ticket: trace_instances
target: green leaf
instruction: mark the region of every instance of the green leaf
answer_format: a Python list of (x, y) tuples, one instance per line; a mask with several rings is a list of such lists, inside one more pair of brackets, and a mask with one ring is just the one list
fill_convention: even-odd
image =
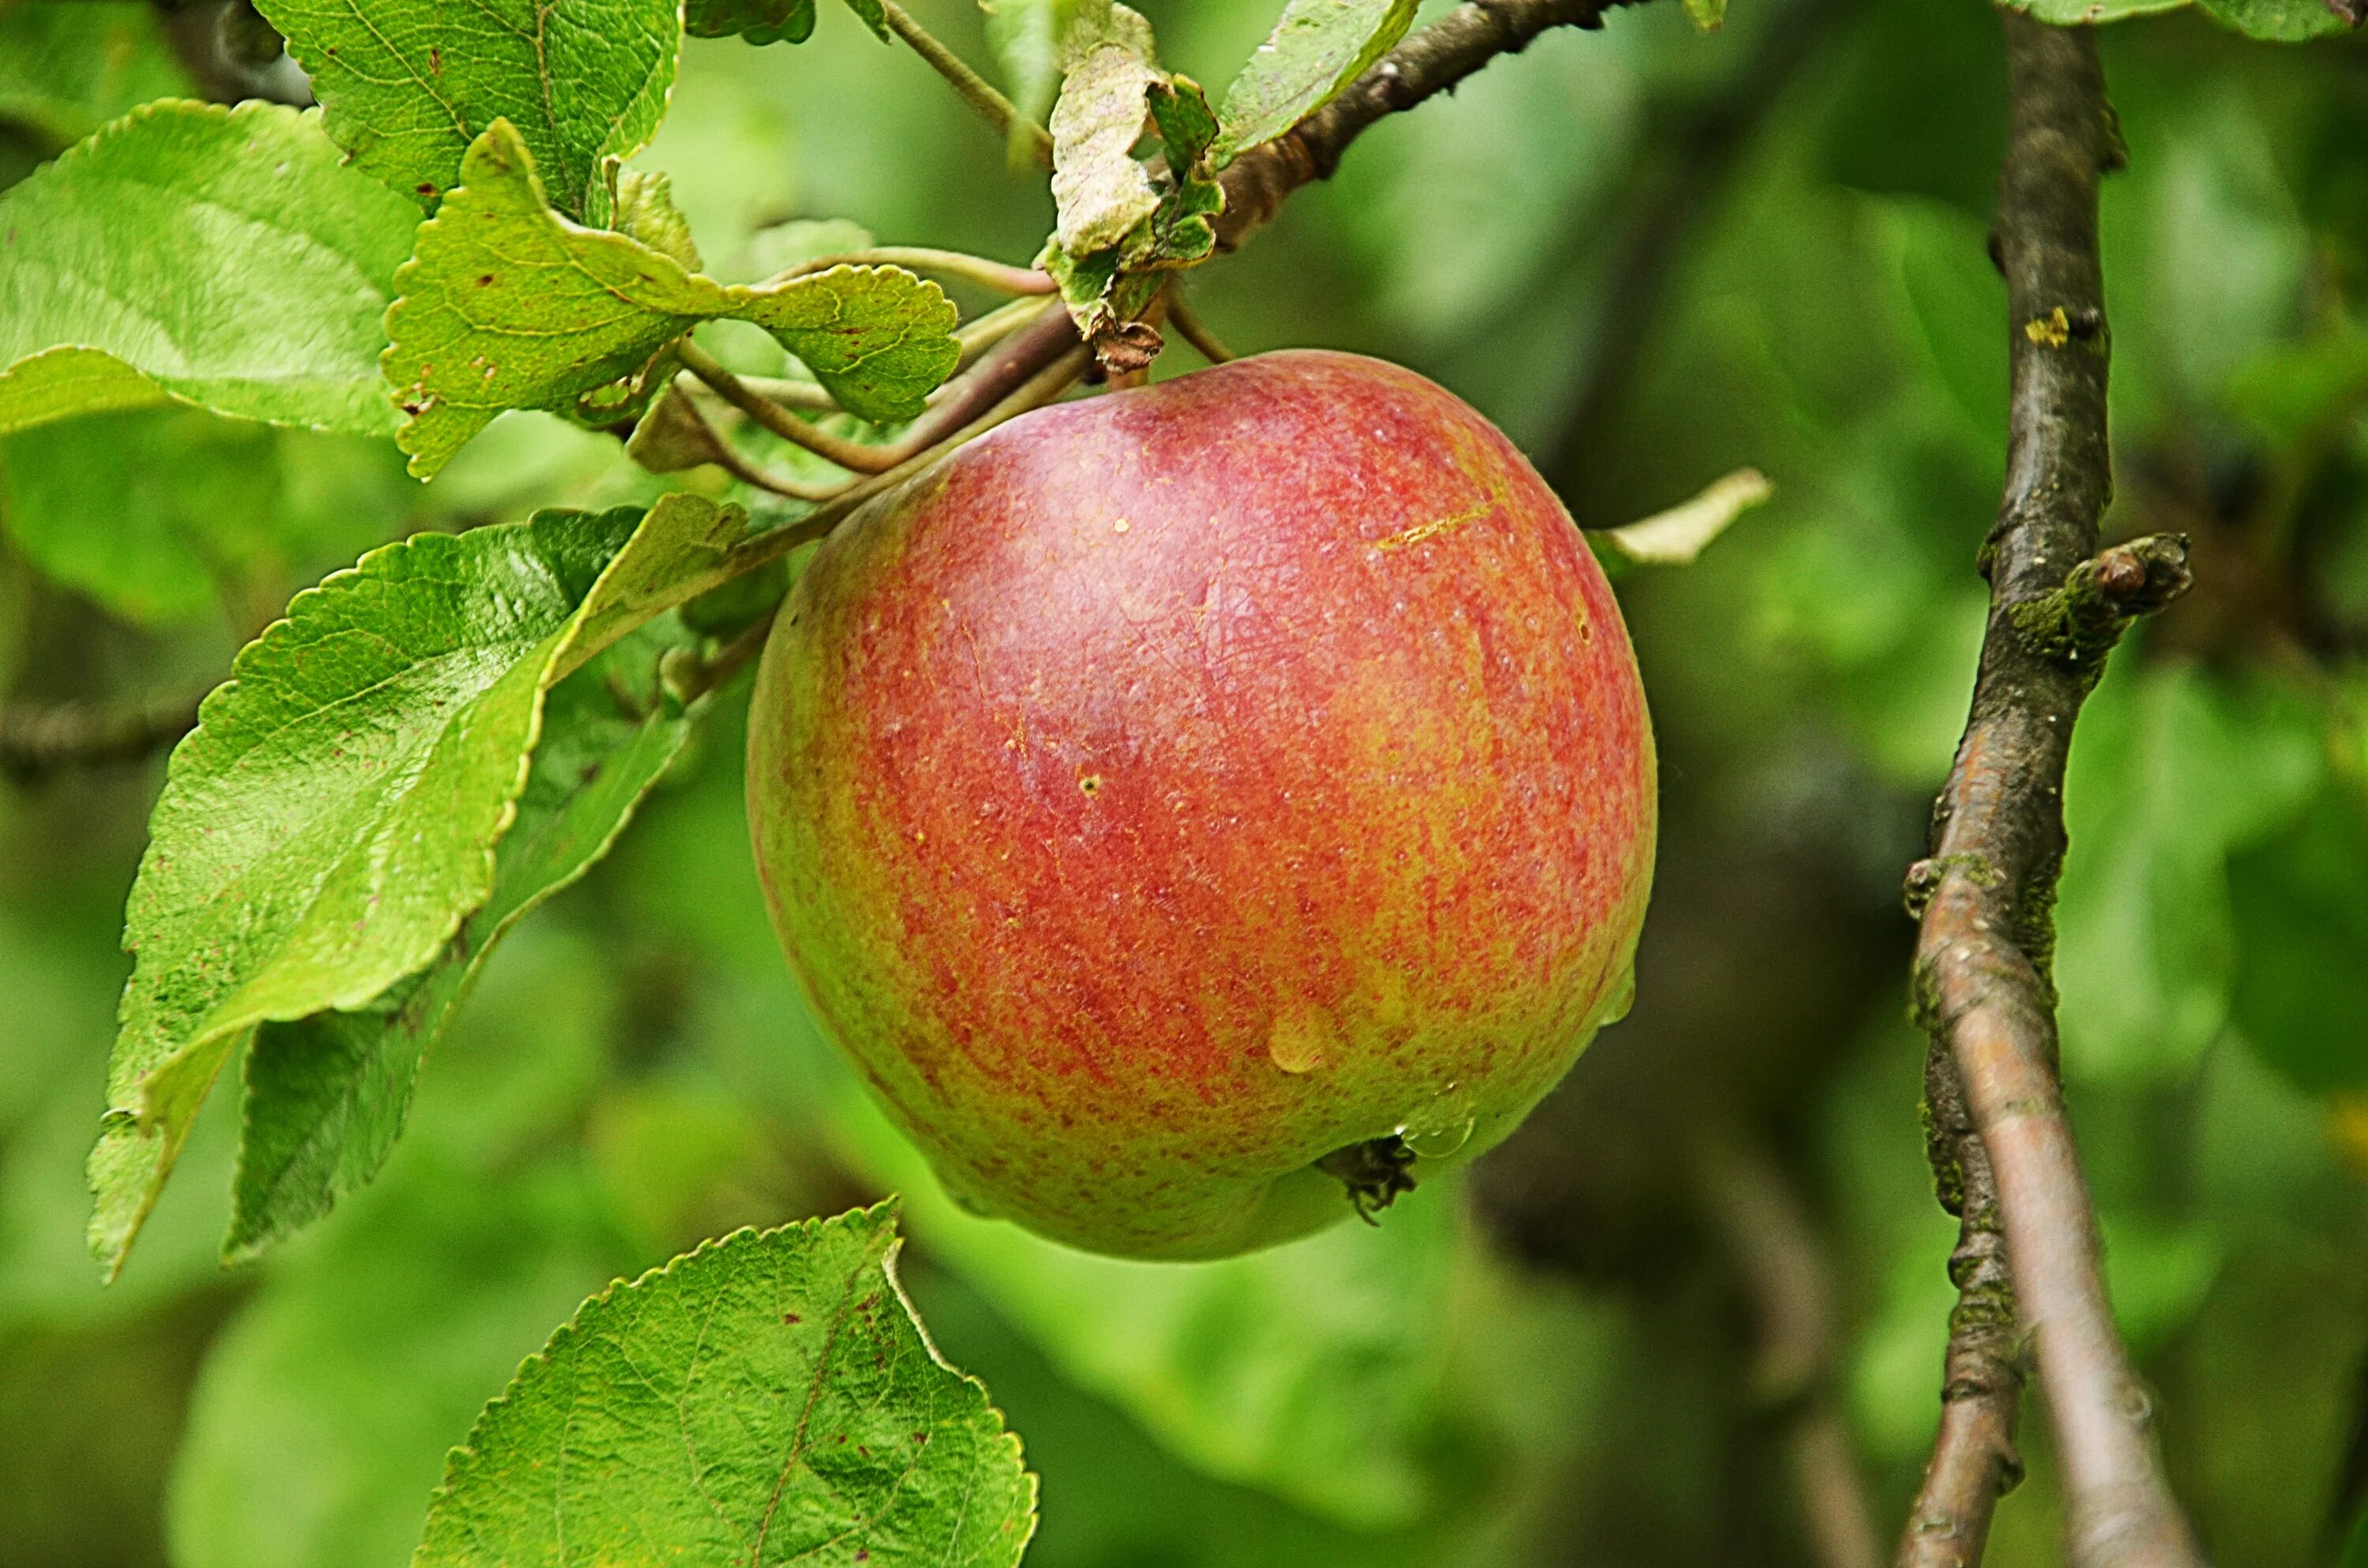
[(741, 1231), (589, 1301), (485, 1412), (450, 1461), (414, 1568), (646, 1560), (655, 1541), (684, 1561), (787, 1563), (828, 1551), (828, 1561), (985, 1568), (1017, 1563), (1034, 1526), (1034, 1483), (982, 1386), (942, 1363), (922, 1333), (896, 1278), (894, 1205), (882, 1206), (767, 1232)]
[(1150, 97), (1151, 112), (1162, 141), (1170, 170), (1182, 176), (1196, 173), (1219, 135), (1219, 122), (1201, 88), (1190, 78), (1178, 75), (1155, 86)]
[(685, 12), (685, 30), (693, 36), (710, 38), (738, 36), (752, 44), (761, 45), (780, 41), (799, 44), (811, 36), (815, 21), (815, 0), (689, 0)]
[(2188, 4), (2190, 0), (2008, 0), (2041, 20), (2061, 26), (2096, 25), (2177, 9)]
[[(176, 1568), (401, 1568), (418, 1542), (427, 1493), (437, 1484), (452, 1441), (575, 1303), (639, 1259), (622, 1253), (598, 1194), (574, 1157), (474, 1165), (415, 1141), (384, 1182), (322, 1231), (315, 1244), (278, 1257), (209, 1349), (194, 1389), (165, 1506)], [(502, 1040), (506, 1050), (541, 1050), (542, 1040)]]
[(1713, 31), (1723, 28), (1726, 8), (1726, 0), (1685, 0), (1685, 8), (1689, 17), (1702, 31)]
[[(262, 1026), (246, 1062), (241, 1153), (225, 1256), (233, 1260), (254, 1257), (375, 1177), (403, 1131), (421, 1063), (469, 994), (495, 946), (526, 914), (580, 878), (604, 856), (689, 738), (691, 719), (658, 701), (656, 663), (660, 653), (687, 641), (653, 631), (624, 643), (552, 688), (516, 821), (499, 841), (492, 892), (431, 968), (399, 983), (364, 1008)], [(644, 693), (653, 710), (641, 717), (621, 710), (611, 685)]]
[(2368, 1017), (2368, 969), (2360, 960), (2368, 950), (2368, 809), (2345, 788), (2325, 790), (2295, 830), (2241, 857), (2231, 865), (2233, 908), (2241, 947), (2233, 1008), (2238, 1031), (2258, 1054), (2303, 1088), (2318, 1093), (2368, 1089), (2368, 1051), (2361, 1045), (2362, 1020)]
[(1220, 128), (1201, 87), (1189, 77), (1178, 75), (1155, 85), (1150, 97), (1152, 115), (1164, 145), (1168, 173), (1146, 237), (1138, 232), (1123, 258), (1131, 267), (1164, 267), (1197, 264), (1213, 252), (1216, 235), (1211, 220), (1223, 210), (1225, 199), (1207, 160)]
[(1219, 162), (1281, 136), (1318, 109), (1396, 44), (1412, 25), (1418, 0), (1290, 0), (1269, 37), (1252, 56), (1224, 97)]
[(2362, 12), (2356, 0), (2350, 0), (2342, 12), (2326, 0), (2197, 0), (2203, 9), (2218, 21), (2251, 38), (2282, 42), (2300, 41), (2357, 28)]
[(53, 424), (0, 439), (0, 520), (27, 558), (52, 579), (82, 591), (120, 616), (152, 626), (187, 620), (220, 609), (223, 591), (272, 547), (279, 476), (277, 439), (270, 429), (178, 407), (120, 412)]
[(388, 443), (368, 437), (272, 428), (171, 406), (90, 415), (0, 437), (0, 522), (28, 561), (53, 581), (75, 588), (119, 617), (151, 627), (223, 618), (243, 628), (261, 607), (283, 600), (290, 587), (405, 530), (417, 488), (403, 481), (399, 457)]
[(2237, 933), (2228, 888), (2227, 857), (2283, 828), (2317, 789), (2323, 766), (2319, 723), (2305, 702), (2272, 687), (2239, 687), (2188, 665), (2140, 670), (2119, 660), (2083, 713), (2065, 791), (2070, 845), (2062, 879), (2055, 960), (2067, 1075), (2092, 1083), (2150, 1084), (2183, 1078), (2226, 1025), (2237, 964)]
[(1420, 1189), (1392, 1206), (1378, 1232), (1346, 1224), (1284, 1246), (1219, 1262), (1181, 1267), (1095, 1256), (1043, 1241), (1011, 1224), (967, 1214), (946, 1197), (920, 1154), (889, 1123), (867, 1095), (846, 1094), (837, 1119), (854, 1164), (878, 1182), (902, 1190), (921, 1244), (963, 1275), (1039, 1345), (1074, 1383), (1122, 1407), (1164, 1444), (1208, 1473), (1254, 1486), (1367, 1529), (1406, 1525), (1442, 1503), (1427, 1467), (1429, 1403), (1442, 1373), (1459, 1243), (1456, 1207), (1446, 1187)]
[(419, 476), (429, 477), (500, 412), (513, 408), (572, 409), (581, 397), (625, 378), (654, 388), (670, 344), (702, 320), (728, 317), (757, 323), (801, 359), (848, 411), (880, 423), (912, 418), (958, 360), (954, 309), (938, 287), (899, 268), (844, 267), (755, 288), (725, 285), (687, 271), (674, 259), (623, 234), (580, 227), (546, 203), (529, 151), (507, 123), (496, 121), (469, 152), (464, 182), (419, 232), (417, 255), (395, 278), (402, 296), (390, 313), (386, 374), (409, 418), (398, 437)]
[(1042, 123), (1060, 87), (1064, 43), (1078, 28), (1106, 27), (1111, 0), (980, 0), (988, 42), (1001, 66), (1009, 95), (1016, 107), (1032, 121)]
[(119, 1268), (222, 1065), (258, 1024), (363, 1007), (433, 962), (495, 889), (495, 845), (514, 821), (550, 687), (637, 623), (712, 584), (713, 562), (743, 526), (738, 511), (676, 494), (647, 512), (557, 513), (457, 536), (425, 534), (373, 553), (305, 594), (233, 664), (233, 679), (205, 700), (199, 728), (175, 753), (127, 914), (126, 945), (137, 955), (109, 1074), (108, 1110), (90, 1160), (93, 1251), (110, 1269)]
[(767, 276), (788, 271), (827, 256), (872, 248), (875, 240), (871, 231), (849, 220), (795, 220), (768, 226), (750, 236), (749, 259), (754, 271)]
[(1080, 30), (1064, 41), (1062, 89), (1048, 124), (1053, 145), (1053, 191), (1057, 210), (1056, 242), (1076, 257), (1112, 248), (1156, 210), (1160, 193), (1132, 150), (1145, 128), (1152, 88), (1166, 80), (1154, 62), (1154, 45), (1148, 23), (1123, 6), (1112, 6), (1107, 25)]
[(873, 32), (883, 42), (892, 41), (894, 35), (889, 25), (882, 0), (846, 0), (848, 6)]
[(290, 51), (311, 75), (331, 137), (348, 151), (356, 166), (430, 210), (459, 177), (468, 147), (498, 119), (510, 121), (546, 174), (553, 200), (568, 215), (599, 224), (609, 218), (603, 160), (631, 156), (656, 131), (674, 79), (681, 33), (681, 0), (263, 0), (258, 8), (287, 39)]
[(410, 247), (416, 211), (343, 166), (314, 116), (256, 102), (229, 109), (175, 101), (133, 111), (0, 197), (0, 232), (14, 237), (0, 252), (0, 433), (78, 413), (154, 404), (175, 398), (250, 419), (384, 435), (394, 422), (375, 368), (394, 272)]
[(689, 272), (698, 272), (702, 265), (688, 222), (673, 200), (670, 177), (664, 174), (616, 169), (614, 230), (664, 255)]
[(81, 138), (142, 102), (188, 93), (188, 80), (159, 37), (156, 8), (135, 0), (85, 0), (78, 4), (0, 4), (0, 119), (29, 124), (64, 145)]

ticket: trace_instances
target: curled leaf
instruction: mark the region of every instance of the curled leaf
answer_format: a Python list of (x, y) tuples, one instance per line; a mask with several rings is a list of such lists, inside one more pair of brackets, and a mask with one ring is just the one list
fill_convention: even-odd
[(1679, 506), (1619, 528), (1589, 531), (1588, 537), (1600, 552), (1616, 560), (1638, 565), (1689, 565), (1743, 514), (1770, 499), (1774, 487), (1758, 470), (1746, 468), (1725, 476)]

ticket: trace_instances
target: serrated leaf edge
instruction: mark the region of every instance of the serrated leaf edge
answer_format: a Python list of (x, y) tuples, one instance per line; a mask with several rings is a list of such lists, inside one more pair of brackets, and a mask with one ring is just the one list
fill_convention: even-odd
[[(570, 874), (543, 887), (488, 931), (465, 961), (469, 969), (450, 1006), (445, 1009), (438, 1027), (419, 1041), (421, 1062), (439, 1044), (450, 1024), (473, 992), (489, 955), (522, 920), (557, 894), (578, 883), (604, 860), (636, 818), (656, 781), (655, 778), (621, 812), (609, 831)], [(242, 1136), (233, 1165), (231, 1189), (234, 1199), (233, 1212), (219, 1256), (226, 1267), (255, 1262), (308, 1221), (249, 1232), (243, 1236), (235, 1200), (246, 1166), (247, 1144)], [(453, 934), (428, 964), (394, 983), (397, 986), (428, 973), (478, 910), (472, 909), (462, 916)], [(704, 696), (683, 715), (693, 721), (703, 711), (710, 699)], [(498, 879), (499, 836), (495, 845), (495, 875)], [(529, 778), (535, 749), (528, 750)], [(654, 714), (646, 722), (663, 722), (660, 715)], [(677, 741), (676, 751), (677, 759), (683, 741)], [(351, 1195), (333, 1195), (331, 1208), (339, 1197)], [(515, 803), (510, 816), (515, 823)], [(507, 837), (507, 826), (500, 836)], [(538, 705), (538, 722), (541, 710)]]
[(765, 1229), (746, 1224), (720, 1237), (705, 1239), (694, 1248), (629, 1278), (620, 1277), (584, 1301), (540, 1349), (524, 1358), (503, 1389), (483, 1407), (463, 1440), (448, 1450), (444, 1475), (429, 1496), (429, 1517), (467, 1479), (462, 1469), (484, 1458), (476, 1443), (488, 1422), (513, 1403), (528, 1376), (555, 1358), (585, 1328), (585, 1318), (621, 1295), (675, 1276), (676, 1272), (734, 1247), (757, 1244), (796, 1231), (812, 1236), (833, 1225), (884, 1227), (887, 1244), (880, 1251), (880, 1267), (891, 1290), (933, 1363), (978, 1392), (981, 1409), (995, 1418), (1001, 1430), (992, 1447), (1003, 1449), (1020, 1468), (1027, 1492), (1028, 1527), (1019, 1544), (1022, 1552), (1037, 1528), (1041, 1487), (1040, 1477), (1026, 1468), (1023, 1442), (980, 1379), (947, 1362), (905, 1290), (895, 1266), (905, 1241), (899, 1231), (903, 1204), (901, 1195), (893, 1193), (880, 1201), (831, 1216), (814, 1216)]
[[(279, 120), (321, 122), (323, 111), (316, 106), (302, 109), (257, 98), (227, 105), (198, 99), (167, 97), (137, 106), (73, 144), (9, 189), (24, 189), (94, 155), (100, 144), (130, 131), (142, 120), (196, 112), (200, 116), (229, 123), (243, 116)], [(345, 427), (316, 421), (270, 420), (225, 412), (171, 388), (148, 371), (99, 345), (70, 342), (55, 344), (0, 365), (0, 382), (27, 366), (59, 353), (82, 352), (98, 355), (130, 372), (171, 402), (228, 418), (276, 427), (346, 433)], [(47, 419), (24, 426), (0, 426), (0, 435), (37, 426)], [(283, 379), (256, 377), (257, 384), (287, 384)], [(323, 139), (330, 147), (338, 146), (323, 129)], [(94, 408), (92, 414), (112, 411)]]
[[(577, 642), (586, 608), (594, 605), (657, 510), (680, 497), (668, 494), (645, 508), (587, 588), (566, 626), (549, 637), (516, 772), (482, 851), (483, 876), (473, 900), (452, 914), (438, 938), (396, 976), (363, 993), (349, 987), (299, 1013), (275, 1012), (195, 1034), (143, 1074), (135, 1085), (132, 1107), (110, 1105), (102, 1116), (102, 1141), (110, 1119), (130, 1113), (137, 1126), (151, 1124), (157, 1112), (151, 1091), (157, 1081), (217, 1047), (223, 1048), (197, 1099), (202, 1101), (242, 1038), (265, 1022), (292, 1022), (323, 1011), (355, 1011), (429, 967), (491, 893), (500, 842), (513, 825), (541, 735), (548, 691), (558, 680), (609, 644), (584, 648)], [(405, 550), (456, 551), (479, 528), (461, 534), (422, 533), (377, 548), (292, 597), (286, 610), (233, 657), (231, 676), (201, 699), (197, 723), (168, 755), (165, 791), (170, 793), (187, 763), (187, 754), (233, 693), (249, 664), (267, 645), (292, 635), (316, 602), (381, 561)], [(180, 1141), (160, 1151), (160, 1166), (114, 1251), (100, 1256), (108, 1282), (116, 1278), (159, 1199), (180, 1153)], [(522, 521), (488, 526), (521, 532), (562, 517), (613, 517), (637, 509), (623, 506), (597, 512), (561, 508), (541, 508)], [(119, 1036), (137, 974), (136, 948), (127, 942), (124, 950), (136, 958), (118, 1011)], [(134, 892), (157, 850), (153, 839), (142, 857)]]
[[(893, 275), (908, 281), (935, 307), (949, 352), (946, 374), (955, 367), (960, 350), (951, 335), (960, 314), (939, 284), (901, 267), (884, 264), (842, 264), (819, 272), (799, 274), (775, 283), (727, 285), (681, 266), (676, 259), (626, 233), (582, 224), (551, 204), (533, 154), (507, 118), (496, 117), (472, 148), (496, 135), (507, 136), (505, 154), (515, 157), (546, 218), (566, 236), (582, 235), (627, 245), (678, 275), (687, 285), (706, 284), (726, 307), (701, 320), (744, 319), (759, 304), (851, 278)], [(432, 461), (405, 444), (405, 437), (430, 403), (420, 403), (416, 411), (403, 401), (410, 389), (398, 378), (402, 357), (398, 318), (412, 301), (411, 286), (422, 266), (416, 236), (413, 255), (397, 267), (393, 279), (393, 294), (383, 316), (381, 330), (388, 341), (379, 362), (390, 400), (401, 420), (395, 441), (409, 456), (408, 472), (425, 482), (450, 461), (450, 456)], [(901, 337), (853, 360), (847, 370), (815, 374), (826, 385), (849, 375), (872, 359), (914, 341)], [(436, 213), (421, 222), (419, 234), (445, 222), (441, 202)], [(444, 192), (444, 200), (468, 187), (464, 183)]]

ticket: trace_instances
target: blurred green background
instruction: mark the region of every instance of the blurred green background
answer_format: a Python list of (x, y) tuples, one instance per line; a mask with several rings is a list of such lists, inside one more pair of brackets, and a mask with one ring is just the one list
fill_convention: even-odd
[[(0, 1566), (399, 1568), (451, 1442), (583, 1295), (721, 1232), (907, 1193), (913, 1293), (948, 1358), (985, 1379), (1044, 1480), (1039, 1568), (1817, 1563), (1793, 1471), (1804, 1431), (1840, 1431), (1879, 1538), (1895, 1531), (1934, 1426), (1954, 1226), (1933, 1204), (1917, 1113), (1923, 1045), (1903, 1017), (1910, 929), (1896, 897), (1963, 718), (1984, 605), (1973, 562), (2003, 471), (2004, 291), (1984, 254), (2004, 110), (1998, 24), (1975, 0), (1738, 0), (1725, 31), (1703, 38), (1667, 4), (1545, 39), (1443, 99), (1379, 127), (1242, 253), (1190, 278), (1198, 310), (1237, 349), (1334, 345), (1415, 365), (1498, 420), (1590, 527), (1632, 521), (1748, 462), (1778, 494), (1693, 568), (1622, 582), (1662, 745), (1666, 825), (1637, 1002), (1519, 1136), (1471, 1175), (1360, 1227), (1228, 1265), (1165, 1268), (1083, 1258), (953, 1210), (814, 1035), (765, 923), (746, 844), (736, 718), (715, 722), (608, 862), (511, 939), (426, 1074), (412, 1130), (379, 1184), (257, 1267), (219, 1268), (233, 1101), (217, 1096), (122, 1283), (103, 1290), (83, 1249), (83, 1176), (120, 982), (120, 918), (162, 767), (0, 783)], [(2116, 1309), (2155, 1388), (2171, 1471), (2219, 1563), (2368, 1565), (2368, 40), (2260, 46), (2182, 13), (2109, 29), (2103, 50), (2132, 163), (2104, 195), (2120, 494), (2108, 531), (2191, 533), (2198, 588), (2115, 659), (2075, 747), (2058, 967), (2073, 1115), (2101, 1204)], [(0, 440), (0, 694), (26, 709), (200, 691), (294, 589), (382, 540), (656, 491), (608, 437), (511, 415), (422, 490), (390, 447), (165, 412), (90, 418)], [(1029, 258), (1051, 222), (1045, 194), (916, 60), (832, 8), (801, 48), (694, 41), (655, 147), (714, 273), (757, 276), (794, 220), (849, 219), (885, 239)], [(214, 6), (0, 0), (0, 185), (148, 97), (271, 86), (209, 57)], [(1222, 85), (1271, 24), (1277, 0), (1144, 0), (1169, 65)], [(2030, 1568), (2061, 1561), (2044, 1420), (2026, 1418), (2030, 1481), (2001, 1507), (1991, 1562)], [(985, 59), (968, 0), (912, 0), (924, 23)]]

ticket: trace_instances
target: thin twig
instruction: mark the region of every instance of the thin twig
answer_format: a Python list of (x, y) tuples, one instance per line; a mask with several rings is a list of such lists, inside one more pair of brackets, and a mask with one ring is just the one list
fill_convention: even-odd
[(780, 608), (778, 600), (747, 627), (722, 647), (704, 658), (688, 649), (671, 649), (661, 665), (661, 675), (676, 700), (687, 708), (700, 698), (728, 684), (733, 677), (761, 653)]
[[(783, 408), (824, 414), (845, 412), (827, 391), (815, 382), (787, 378), (748, 376), (737, 378), (745, 389)], [(692, 395), (713, 396), (712, 390), (696, 377), (686, 371), (677, 377), (676, 388)]]
[(1019, 113), (1012, 102), (924, 28), (894, 0), (883, 0), (883, 13), (890, 28), (919, 53), (976, 110), (1008, 139), (1017, 139), (1037, 164), (1050, 169), (1052, 161), (1052, 142), (1048, 132)]
[[(1982, 552), (1993, 599), (1966, 731), (1936, 812), (1932, 855), (1910, 872), (1909, 899), (1922, 909), (1915, 984), (1918, 1009), (1946, 1055), (1991, 1171), (2018, 1312), (2029, 1335), (2062, 1461), (2072, 1568), (2195, 1568), (2202, 1561), (2154, 1451), (2146, 1399), (2113, 1326), (2101, 1276), (2094, 1207), (2078, 1162), (2060, 1094), (2052, 976), (2052, 906), (2065, 845), (2060, 798), (2073, 721), (2127, 617), (2161, 606), (2186, 585), (2183, 540), (2157, 538), (2096, 555), (2112, 479), (2105, 412), (2109, 347), (2098, 245), (2098, 185), (2121, 156), (2092, 34), (2005, 11), (2011, 106), (1997, 241), (2009, 285), (2012, 380), (2008, 479), (2000, 513)], [(1944, 1423), (1915, 1528), (1978, 1541), (2002, 1478), (1995, 1418)]]
[[(966, 369), (990, 349), (1049, 309), (1058, 308), (1051, 301), (1035, 296), (1014, 300), (963, 324), (955, 334), (958, 348), (957, 369)], [(812, 380), (743, 375), (737, 379), (746, 389), (784, 408), (825, 414), (845, 412), (826, 390)], [(676, 388), (690, 395), (712, 396), (709, 387), (686, 371), (677, 377)], [(933, 408), (955, 393), (960, 382), (951, 381), (929, 392), (927, 404)]]
[(1179, 289), (1170, 287), (1167, 296), (1168, 319), (1190, 346), (1212, 365), (1226, 363), (1236, 358), (1182, 299)]
[(1041, 297), (1025, 296), (1015, 299), (961, 325), (954, 334), (959, 350), (958, 366), (966, 368), (985, 351), (1048, 310), (1060, 308), (1057, 302)]
[(1881, 1557), (1863, 1483), (1834, 1392), (1839, 1348), (1829, 1264), (1816, 1229), (1792, 1181), (1765, 1149), (1735, 1137), (1705, 1134), (1695, 1141), (1691, 1162), (1704, 1207), (1716, 1228), (1751, 1301), (1759, 1335), (1752, 1379), (1755, 1399), (1781, 1426), (1812, 1557), (1823, 1568), (1876, 1568)]
[(899, 460), (892, 446), (860, 442), (824, 430), (759, 393), (688, 337), (678, 343), (677, 352), (686, 369), (723, 400), (769, 432), (852, 472), (872, 474), (885, 472)]
[(1029, 381), (972, 423), (890, 472), (865, 480), (837, 499), (806, 517), (770, 530), (734, 549), (713, 578), (718, 583), (769, 564), (807, 542), (821, 539), (869, 502), (922, 472), (956, 449), (1002, 423), (1055, 400), (1083, 376), (1092, 358), (1088, 350), (1075, 343), (1066, 352), (1037, 371)]
[(1032, 267), (1017, 267), (962, 252), (918, 246), (876, 246), (820, 256), (796, 265), (766, 280), (768, 286), (831, 270), (840, 266), (894, 266), (922, 273), (958, 278), (996, 291), (1017, 296), (1045, 296), (1055, 292), (1057, 285), (1048, 273)]
[(179, 698), (163, 702), (105, 704), (66, 703), (45, 705), (20, 702), (0, 707), (0, 775), (22, 786), (40, 782), (63, 772), (135, 763), (167, 750), (197, 725), (198, 701)]
[(763, 397), (686, 337), (678, 347), (685, 367), (727, 402), (773, 433), (856, 473), (879, 474), (896, 468), (940, 441), (985, 411), (1076, 343), (1076, 330), (1064, 311), (1045, 311), (1027, 326), (1013, 333), (951, 386), (947, 396), (933, 405), (896, 442), (878, 445), (857, 442), (822, 430)]
[(651, 407), (627, 443), (627, 454), (651, 472), (675, 472), (701, 463), (713, 463), (746, 484), (789, 499), (818, 503), (834, 499), (848, 488), (848, 481), (816, 485), (777, 473), (743, 456), (711, 423), (694, 398), (678, 385)]

